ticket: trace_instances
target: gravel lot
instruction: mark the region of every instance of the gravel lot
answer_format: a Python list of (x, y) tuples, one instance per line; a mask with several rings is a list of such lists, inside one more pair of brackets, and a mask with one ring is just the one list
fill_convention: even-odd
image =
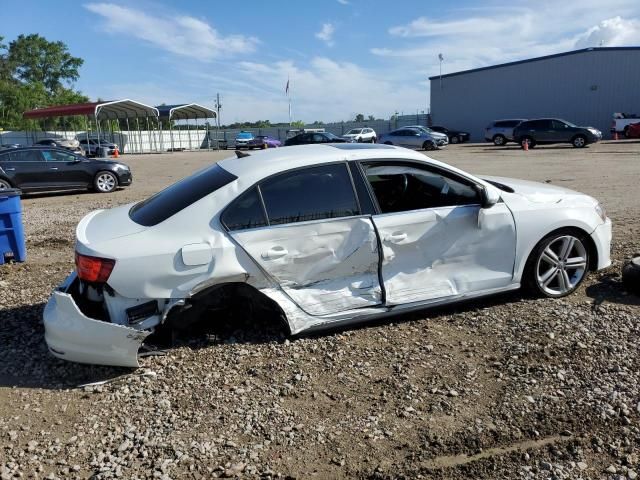
[(124, 157), (135, 173), (133, 186), (110, 195), (87, 193), (31, 196), (23, 200), (29, 262), (0, 266), (0, 478), (183, 478), (243, 477), (252, 478), (591, 478), (634, 479), (640, 471), (640, 362), (639, 358), (640, 300), (622, 290), (619, 273), (625, 259), (640, 252), (640, 141), (605, 142), (580, 150), (562, 146), (539, 147), (526, 153), (514, 146), (456, 145), (430, 155), (475, 173), (511, 176), (561, 185), (588, 193), (604, 202), (614, 223), (613, 266), (589, 277), (579, 292), (563, 300), (532, 299), (517, 293), (401, 317), (360, 328), (288, 341), (276, 327), (212, 318), (212, 330), (182, 337), (165, 356), (145, 357), (139, 370), (69, 364), (49, 356), (44, 343), (41, 312), (50, 293), (72, 269), (75, 224), (89, 211), (139, 200), (200, 167), (232, 154), (203, 152)]

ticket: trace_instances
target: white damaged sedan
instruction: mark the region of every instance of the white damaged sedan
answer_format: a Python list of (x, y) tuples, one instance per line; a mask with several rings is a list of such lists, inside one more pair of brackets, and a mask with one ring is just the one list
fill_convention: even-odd
[(158, 328), (176, 328), (205, 318), (215, 322), (215, 310), (235, 303), (271, 309), (285, 321), (292, 334), (514, 290), (524, 285), (543, 296), (562, 297), (576, 290), (589, 270), (605, 269), (610, 263), (611, 222), (597, 200), (577, 192), (545, 184), (502, 178), (478, 177), (406, 149), (385, 145), (351, 144), (325, 144), (267, 150), (221, 161), (180, 181), (140, 203), (90, 213), (77, 226), (76, 269), (53, 294), (44, 311), (45, 338), (52, 355), (75, 362), (138, 367), (138, 351), (147, 336)]

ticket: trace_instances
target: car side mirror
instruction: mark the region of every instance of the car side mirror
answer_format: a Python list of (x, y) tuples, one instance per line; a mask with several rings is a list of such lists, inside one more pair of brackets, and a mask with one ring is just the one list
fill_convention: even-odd
[(493, 207), (500, 199), (500, 194), (495, 188), (481, 185), (478, 185), (477, 187), (479, 191), (481, 199), (481, 208), (486, 209)]

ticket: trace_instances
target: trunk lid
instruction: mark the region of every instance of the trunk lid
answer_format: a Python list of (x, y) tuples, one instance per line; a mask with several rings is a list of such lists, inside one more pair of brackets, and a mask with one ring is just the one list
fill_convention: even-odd
[(106, 210), (97, 210), (90, 213), (81, 220), (76, 229), (76, 235), (77, 241), (83, 245), (92, 248), (106, 241), (131, 235), (141, 232), (147, 228), (132, 221), (129, 216), (129, 211), (134, 204), (133, 203)]

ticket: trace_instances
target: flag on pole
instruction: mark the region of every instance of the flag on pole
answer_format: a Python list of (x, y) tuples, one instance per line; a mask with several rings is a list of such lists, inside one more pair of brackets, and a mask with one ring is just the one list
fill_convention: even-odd
[(285, 94), (288, 95), (289, 93), (289, 79), (288, 77), (285, 90)]

